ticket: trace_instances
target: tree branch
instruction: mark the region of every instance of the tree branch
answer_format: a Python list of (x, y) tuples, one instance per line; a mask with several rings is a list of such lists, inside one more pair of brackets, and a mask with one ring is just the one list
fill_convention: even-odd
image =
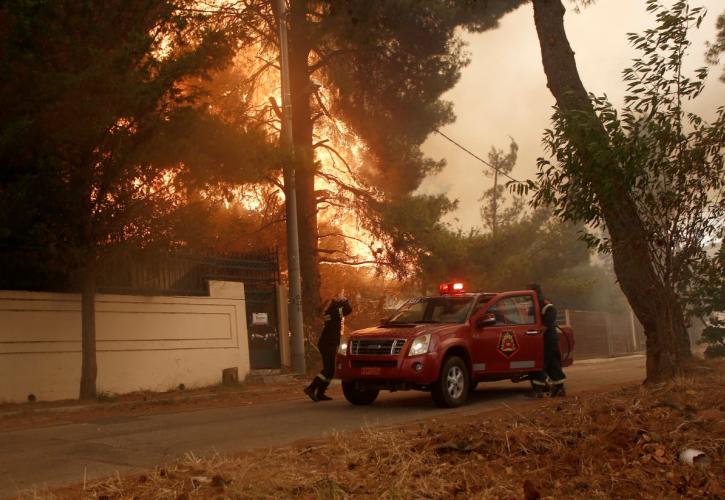
[(323, 257), (319, 259), (320, 264), (321, 263), (338, 264), (352, 266), (375, 265), (386, 266), (392, 268), (396, 267), (394, 264), (387, 261), (365, 260), (359, 261), (343, 259), (331, 258), (327, 258)]
[(334, 153), (334, 154), (345, 166), (348, 172), (351, 177), (356, 178), (352, 168), (342, 155), (334, 148), (328, 145), (320, 145), (329, 151), (328, 152)]
[(279, 120), (282, 120), (282, 112), (276, 100), (273, 96), (269, 96), (269, 98), (268, 99), (271, 105), (273, 111)]
[(356, 241), (370, 247), (368, 243), (361, 239), (356, 237), (347, 235), (342, 233), (334, 232), (333, 233), (329, 233), (318, 235), (319, 239), (336, 236), (341, 237), (355, 241)]
[[(370, 202), (377, 202), (373, 195), (360, 188), (355, 187), (348, 184), (341, 180), (335, 176), (328, 173), (322, 172), (318, 172), (319, 176), (333, 183), (342, 189), (348, 191), (361, 198), (363, 198)], [(326, 148), (326, 146), (324, 145), (320, 147)]]

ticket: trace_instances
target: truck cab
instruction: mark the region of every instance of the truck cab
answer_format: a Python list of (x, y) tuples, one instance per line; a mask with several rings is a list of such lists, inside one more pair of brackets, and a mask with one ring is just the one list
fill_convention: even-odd
[[(484, 292), (468, 293), (460, 283), (448, 283), (440, 286), (441, 295), (420, 297), (409, 300), (391, 316), (383, 320), (379, 326), (356, 331), (343, 337), (336, 358), (336, 376), (341, 379), (345, 398), (353, 404), (364, 405), (373, 403), (381, 390), (421, 390), (430, 392), (435, 403), (442, 407), (455, 407), (464, 404), (470, 391), (480, 382), (510, 379), (517, 383), (543, 368), (543, 326), (538, 298), (532, 290), (489, 293)], [(574, 336), (570, 327), (562, 326), (558, 334), (563, 367), (573, 363)]]

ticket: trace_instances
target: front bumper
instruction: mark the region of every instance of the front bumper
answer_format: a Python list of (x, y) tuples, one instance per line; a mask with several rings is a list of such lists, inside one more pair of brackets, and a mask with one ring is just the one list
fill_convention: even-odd
[(344, 381), (356, 381), (365, 382), (375, 385), (405, 388), (409, 386), (413, 388), (417, 386), (428, 386), (437, 380), (439, 371), (439, 360), (437, 354), (433, 352), (418, 356), (408, 357), (403, 355), (395, 356), (336, 355), (336, 377)]

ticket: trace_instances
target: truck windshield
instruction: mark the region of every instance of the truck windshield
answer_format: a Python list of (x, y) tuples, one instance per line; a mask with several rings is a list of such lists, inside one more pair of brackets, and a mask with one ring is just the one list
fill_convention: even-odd
[(475, 298), (461, 296), (457, 297), (445, 296), (438, 297), (420, 298), (410, 300), (393, 314), (388, 323), (393, 324), (432, 323), (463, 323), (467, 318)]

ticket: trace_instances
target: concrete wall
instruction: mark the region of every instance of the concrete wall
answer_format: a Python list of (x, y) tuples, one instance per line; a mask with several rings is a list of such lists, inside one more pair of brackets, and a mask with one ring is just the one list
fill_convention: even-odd
[[(159, 297), (116, 295), (98, 295), (96, 299), (97, 355), (98, 372), (97, 385), (99, 392), (123, 393), (141, 390), (164, 391), (183, 383), (187, 388), (221, 383), (222, 368), (238, 367), (240, 381), (250, 370), (243, 284), (239, 283), (210, 282), (210, 297)], [(0, 291), (0, 402), (24, 402), (32, 392), (40, 401), (78, 398), (81, 363), (81, 320), (79, 295), (70, 294)]]

